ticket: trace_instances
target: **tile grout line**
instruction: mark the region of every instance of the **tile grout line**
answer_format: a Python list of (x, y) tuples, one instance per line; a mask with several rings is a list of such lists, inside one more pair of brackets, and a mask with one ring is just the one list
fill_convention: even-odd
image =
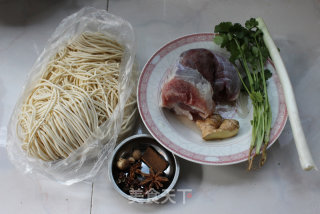
[(93, 200), (93, 191), (94, 183), (92, 180), (92, 185), (91, 186), (92, 190), (91, 191), (91, 195), (90, 208), (90, 214), (92, 214)]

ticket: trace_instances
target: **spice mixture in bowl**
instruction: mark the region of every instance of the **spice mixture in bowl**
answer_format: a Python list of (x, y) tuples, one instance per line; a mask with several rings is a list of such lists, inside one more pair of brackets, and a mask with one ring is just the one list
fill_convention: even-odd
[(179, 173), (179, 165), (174, 155), (168, 151), (166, 149), (156, 142), (156, 140), (149, 135), (139, 134), (130, 137), (121, 142), (117, 147), (114, 152), (109, 163), (109, 177), (115, 188), (121, 195), (130, 200), (143, 203), (160, 200), (162, 198), (171, 191), (177, 181)]

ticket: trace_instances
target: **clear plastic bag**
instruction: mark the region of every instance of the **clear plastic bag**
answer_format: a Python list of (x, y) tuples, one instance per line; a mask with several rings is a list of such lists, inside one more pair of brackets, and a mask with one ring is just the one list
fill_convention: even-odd
[[(71, 15), (63, 20), (56, 29), (46, 46), (29, 73), (26, 83), (15, 107), (8, 126), (7, 141), (7, 146), (8, 154), (10, 159), (16, 167), (26, 173), (38, 173), (64, 184), (69, 185), (81, 181), (93, 178), (97, 174), (103, 163), (113, 150), (119, 135), (123, 118), (126, 103), (135, 91), (135, 87), (137, 75), (132, 69), (135, 55), (135, 48), (134, 33), (131, 25), (126, 21), (103, 10), (99, 10), (94, 8), (83, 8), (78, 12)], [(120, 85), (120, 94), (118, 104), (112, 115), (104, 124), (99, 127), (95, 136), (91, 136), (83, 145), (73, 152), (65, 159), (47, 162), (29, 156), (21, 147), (22, 142), (17, 135), (17, 117), (23, 103), (30, 93), (34, 84), (40, 77), (43, 72), (44, 68), (60, 47), (65, 46), (69, 40), (85, 31), (94, 32), (100, 32), (109, 35), (125, 48), (125, 52), (121, 62), (119, 79)]]

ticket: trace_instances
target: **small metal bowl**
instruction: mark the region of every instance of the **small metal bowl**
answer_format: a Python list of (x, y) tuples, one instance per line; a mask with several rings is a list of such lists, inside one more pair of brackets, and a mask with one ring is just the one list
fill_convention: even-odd
[[(112, 183), (114, 187), (121, 195), (129, 200), (140, 203), (149, 203), (155, 201), (159, 201), (171, 191), (174, 187), (177, 181), (179, 175), (180, 169), (179, 163), (174, 155), (158, 143), (152, 136), (145, 134), (137, 134), (139, 135), (134, 135), (122, 141), (115, 149), (109, 161), (108, 166), (109, 178)], [(169, 164), (167, 168), (162, 172), (168, 177), (171, 182), (168, 186), (163, 192), (159, 194), (154, 197), (148, 198), (143, 198), (133, 197), (132, 195), (128, 194), (120, 188), (116, 182), (116, 175), (119, 170), (117, 167), (117, 160), (122, 156), (124, 151), (131, 151), (134, 149), (139, 149), (140, 151), (144, 151), (150, 146), (158, 152)], [(141, 170), (143, 172), (143, 166)]]

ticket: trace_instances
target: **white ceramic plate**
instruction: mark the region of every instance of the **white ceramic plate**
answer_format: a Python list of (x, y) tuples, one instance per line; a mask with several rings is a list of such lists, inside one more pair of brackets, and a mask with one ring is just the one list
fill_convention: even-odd
[[(225, 165), (238, 163), (247, 160), (251, 138), (251, 128), (250, 121), (252, 118), (252, 108), (250, 101), (246, 104), (249, 113), (243, 114), (245, 108), (233, 107), (228, 107), (226, 112), (224, 108), (227, 106), (217, 106), (218, 111), (226, 118), (233, 118), (239, 121), (240, 127), (238, 135), (229, 139), (210, 141), (204, 141), (201, 137), (201, 131), (196, 127), (195, 123), (181, 116), (177, 116), (169, 110), (159, 107), (161, 87), (169, 69), (176, 61), (182, 52), (194, 48), (206, 48), (223, 54), (223, 50), (212, 42), (214, 34), (208, 33), (201, 33), (184, 36), (173, 41), (165, 45), (152, 56), (145, 66), (140, 76), (137, 94), (139, 112), (146, 127), (156, 140), (173, 153), (185, 159), (202, 164), (217, 165)], [(272, 127), (269, 146), (271, 146), (279, 136), (283, 129), (287, 119), (287, 112), (282, 89), (273, 66), (270, 63), (268, 66), (273, 75), (268, 82), (268, 91), (272, 112)]]

